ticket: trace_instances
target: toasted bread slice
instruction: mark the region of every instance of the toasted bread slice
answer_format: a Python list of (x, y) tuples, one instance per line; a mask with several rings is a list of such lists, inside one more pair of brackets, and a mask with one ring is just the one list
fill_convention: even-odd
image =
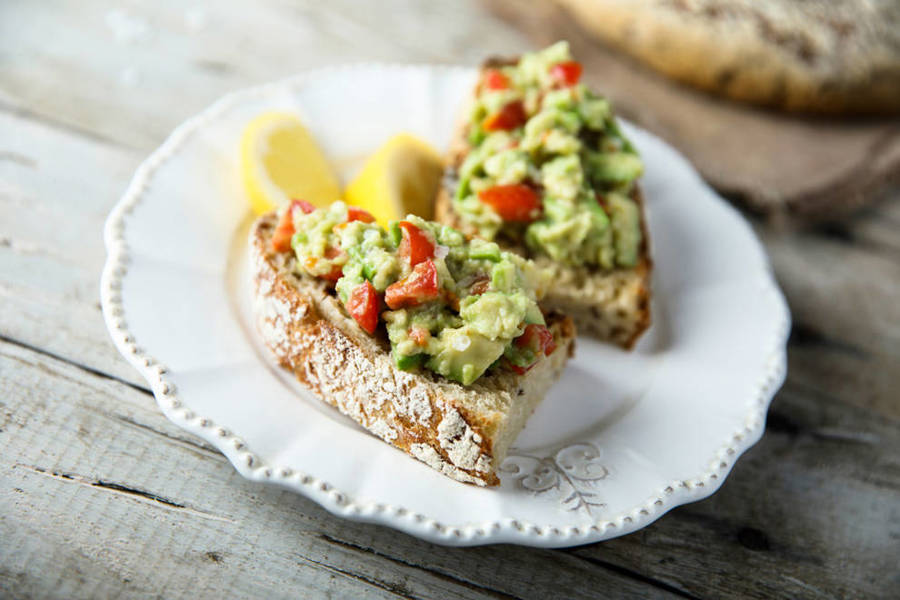
[[(650, 324), (650, 278), (652, 268), (642, 194), (636, 184), (632, 197), (641, 210), (642, 239), (638, 263), (632, 268), (601, 269), (560, 264), (544, 256), (532, 256), (525, 247), (505, 245), (501, 239), (495, 240), (507, 250), (515, 251), (534, 260), (538, 265), (551, 269), (554, 284), (540, 304), (547, 309), (560, 311), (572, 318), (579, 332), (612, 342), (629, 350)], [(458, 170), (471, 148), (467, 141), (467, 123), (463, 119), (457, 125), (446, 160), (445, 173), (435, 204), (435, 220), (452, 226), (468, 234), (477, 233), (465, 224), (454, 211), (452, 199), (455, 192)], [(516, 63), (516, 59), (491, 58), (484, 62), (483, 69)]]
[(249, 242), (253, 275), (254, 311), (259, 333), (282, 366), (292, 371), (305, 387), (380, 438), (455, 480), (485, 486), (500, 484), (496, 472), (505, 454), (552, 383), (559, 377), (568, 358), (574, 354), (574, 327), (570, 319), (554, 313), (546, 319), (558, 347), (523, 376), (502, 369), (485, 375), (467, 387), (425, 370), (410, 373), (395, 368), (387, 339), (367, 335), (345, 311), (339, 300), (323, 281), (298, 274), (293, 253), (274, 252), (270, 241), (278, 220), (274, 212), (261, 217), (251, 229)]
[[(551, 271), (554, 284), (541, 301), (541, 307), (561, 312), (572, 318), (578, 331), (618, 345), (629, 350), (639, 337), (650, 326), (650, 278), (652, 263), (647, 250), (647, 237), (642, 213), (642, 228), (644, 232), (640, 258), (636, 267), (607, 270), (584, 267), (574, 267), (558, 263), (545, 256), (531, 256), (525, 248), (504, 246), (505, 250), (512, 250), (530, 258), (538, 265)], [(453, 210), (450, 185), (445, 184), (440, 188), (435, 207), (435, 220), (452, 226), (464, 232), (471, 233)], [(632, 196), (641, 205), (641, 198), (638, 192)], [(445, 177), (445, 182), (452, 178)]]

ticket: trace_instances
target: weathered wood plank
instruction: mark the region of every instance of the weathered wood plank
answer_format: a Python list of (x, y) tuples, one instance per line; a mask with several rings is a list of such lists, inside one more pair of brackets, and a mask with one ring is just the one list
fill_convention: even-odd
[[(682, 508), (639, 533), (606, 543), (562, 552), (509, 547), (465, 549), (440, 548), (384, 528), (341, 521), (297, 495), (242, 480), (220, 455), (161, 418), (150, 395), (8, 343), (0, 350), (3, 396), (0, 408), (0, 533), (15, 551), (0, 551), (0, 581), (17, 589), (45, 590), (41, 585), (74, 585), (79, 572), (87, 587), (69, 588), (73, 595), (104, 595), (115, 589), (136, 592), (158, 589), (149, 567), (174, 570), (167, 592), (211, 577), (218, 582), (205, 590), (213, 594), (233, 586), (244, 594), (275, 593), (293, 581), (318, 580), (296, 565), (320, 564), (327, 572), (347, 575), (327, 586), (375, 581), (388, 590), (423, 598), (436, 589), (470, 598), (485, 593), (533, 598), (535, 591), (566, 590), (568, 597), (589, 596), (590, 589), (621, 589), (644, 595), (672, 590), (681, 595), (812, 598), (820, 595), (886, 597), (900, 582), (891, 568), (900, 546), (896, 494), (900, 487), (900, 442), (897, 424), (791, 384), (775, 403), (768, 436), (740, 462), (722, 490), (708, 501)], [(275, 582), (242, 582), (236, 573), (252, 568), (264, 578), (283, 576), (280, 589)], [(86, 557), (107, 557), (114, 552), (116, 562), (98, 571)], [(149, 565), (140, 556), (164, 556), (178, 563)], [(653, 588), (638, 587), (634, 576), (654, 582)]]
[[(352, 0), (285, 2), (270, 0), (249, 6), (235, 0), (199, 7), (172, 0), (145, 5), (122, 5), (102, 0), (86, 0), (76, 4), (17, 1), (0, 4), (0, 103), (144, 151), (156, 146), (173, 127), (226, 92), (331, 64), (366, 61), (477, 63), (486, 53), (526, 49), (524, 37), (485, 14), (475, 2), (451, 3), (426, 3), (397, 0), (362, 6)], [(440, 24), (441, 35), (433, 35), (423, 23)], [(15, 27), (14, 23), (28, 23), (29, 27)]]
[(557, 592), (567, 597), (591, 597), (596, 590), (613, 589), (644, 597), (672, 597), (667, 591), (563, 553), (497, 546), (470, 550), (437, 547), (385, 528), (339, 520), (298, 494), (243, 480), (220, 454), (187, 436), (163, 418), (150, 395), (16, 345), (0, 342), (0, 540), (0, 590), (21, 596), (106, 597), (121, 593), (175, 597), (197, 592), (205, 596), (274, 597), (296, 596), (454, 598), (524, 598)]
[(782, 598), (892, 598), (900, 588), (900, 571), (896, 568), (900, 549), (900, 439), (897, 420), (886, 420), (866, 410), (848, 407), (843, 401), (790, 382), (775, 400), (769, 415), (769, 426), (763, 440), (740, 460), (721, 490), (708, 500), (680, 508), (651, 527), (609, 543), (572, 550), (575, 554), (596, 557), (642, 572), (652, 572), (656, 578), (701, 597)]
[(0, 197), (0, 336), (15, 340), (141, 386), (146, 385), (138, 373), (120, 358), (105, 332), (99, 300), (99, 277), (105, 257), (102, 230), (106, 215), (122, 193), (141, 158), (139, 154), (62, 129), (31, 121), (0, 110)]
[(888, 243), (862, 241), (886, 236), (885, 230), (893, 228), (896, 239), (900, 239), (900, 225), (889, 225), (889, 215), (900, 207), (900, 192), (880, 209), (871, 211), (867, 217), (848, 223), (844, 230), (851, 240), (855, 237), (861, 241), (855, 243), (825, 232), (780, 232), (765, 228), (757, 228), (769, 251), (775, 271), (793, 312), (794, 326), (789, 358), (790, 380), (803, 384), (823, 394), (837, 396), (849, 404), (871, 408), (885, 416), (900, 418), (897, 391), (900, 387), (900, 372), (895, 368), (900, 362), (900, 258), (900, 252)]
[[(438, 547), (383, 528), (338, 520), (301, 496), (243, 481), (217, 452), (164, 420), (149, 396), (112, 378), (144, 385), (110, 344), (96, 302), (102, 249), (101, 223), (141, 158), (179, 122), (228, 90), (283, 76), (318, 63), (370, 59), (476, 63), (484, 54), (520, 52), (526, 42), (466, 2), (447, 5), (395, 1), (368, 11), (350, 2), (246, 5), (226, 2), (201, 11), (171, 2), (121, 7), (95, 0), (71, 6), (19, 1), (0, 3), (0, 323), (0, 335), (36, 349), (0, 344), (0, 596), (221, 595), (226, 589), (239, 596), (333, 595), (339, 597), (586, 597), (604, 595), (707, 597), (893, 597), (900, 584), (892, 558), (900, 554), (897, 501), (900, 491), (898, 333), (900, 196), (824, 232), (792, 232), (758, 226), (798, 323), (791, 345), (789, 382), (774, 404), (767, 437), (738, 463), (722, 490), (709, 500), (676, 510), (649, 528), (609, 543), (566, 551), (503, 547), (456, 549)], [(442, 36), (432, 35), (422, 22), (441, 22)], [(99, 371), (95, 375), (64, 361)]]

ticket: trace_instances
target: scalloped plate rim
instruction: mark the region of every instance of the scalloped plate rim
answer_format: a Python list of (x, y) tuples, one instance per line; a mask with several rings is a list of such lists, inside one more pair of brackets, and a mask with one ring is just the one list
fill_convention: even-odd
[[(716, 463), (724, 450), (730, 458), (691, 479), (675, 482), (631, 509), (589, 527), (558, 527), (524, 522), (512, 518), (478, 524), (446, 525), (397, 505), (358, 504), (348, 495), (315, 476), (272, 465), (263, 464), (238, 436), (191, 410), (166, 378), (166, 368), (137, 345), (122, 316), (124, 312), (119, 293), (129, 260), (128, 251), (124, 241), (124, 217), (141, 200), (144, 189), (156, 169), (171, 157), (188, 136), (241, 100), (263, 95), (268, 91), (298, 85), (320, 73), (367, 68), (424, 69), (450, 71), (473, 71), (465, 66), (365, 62), (311, 70), (286, 78), (226, 94), (201, 112), (181, 123), (153, 153), (139, 165), (125, 193), (110, 212), (104, 227), (104, 240), (108, 255), (101, 276), (100, 288), (104, 320), (116, 347), (149, 383), (158, 405), (166, 417), (181, 428), (202, 438), (223, 453), (242, 476), (253, 481), (270, 482), (300, 493), (316, 502), (331, 513), (347, 519), (385, 525), (434, 543), (456, 546), (472, 546), (493, 543), (509, 543), (538, 547), (565, 547), (602, 541), (630, 533), (651, 523), (676, 506), (706, 498), (719, 489), (739, 457), (763, 436), (768, 406), (785, 379), (787, 370), (786, 342), (790, 327), (790, 316), (785, 299), (775, 280), (765, 251), (738, 211), (711, 191), (746, 229), (761, 251), (766, 262), (767, 291), (775, 296), (781, 312), (781, 322), (773, 329), (774, 341), (763, 382), (749, 420), (754, 423), (723, 442), (723, 450), (716, 453), (709, 462)], [(690, 164), (684, 164), (701, 185), (708, 188)]]

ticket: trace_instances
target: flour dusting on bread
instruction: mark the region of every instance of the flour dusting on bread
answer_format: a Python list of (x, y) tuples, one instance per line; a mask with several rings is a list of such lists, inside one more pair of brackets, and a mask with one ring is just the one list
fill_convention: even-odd
[(293, 254), (271, 250), (271, 237), (277, 223), (274, 213), (258, 220), (250, 234), (254, 290), (254, 312), (260, 334), (281, 365), (291, 370), (308, 389), (374, 434), (453, 479), (478, 485), (499, 485), (496, 470), (531, 413), (560, 374), (574, 350), (574, 328), (569, 318), (550, 314), (547, 323), (557, 342), (557, 349), (523, 376), (501, 370), (483, 376), (467, 387), (423, 370), (415, 372), (399, 371), (392, 362), (387, 341), (364, 333), (345, 312), (339, 301), (321, 280), (296, 275)]

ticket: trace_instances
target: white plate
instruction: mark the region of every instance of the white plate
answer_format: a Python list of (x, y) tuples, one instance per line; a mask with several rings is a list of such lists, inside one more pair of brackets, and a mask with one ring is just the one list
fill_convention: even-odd
[(740, 454), (761, 437), (768, 403), (784, 379), (789, 315), (759, 243), (739, 214), (711, 191), (678, 152), (645, 131), (626, 127), (647, 163), (643, 180), (654, 260), (653, 325), (631, 353), (582, 338), (567, 371), (529, 421), (504, 469), (500, 488), (484, 489), (452, 481), (370, 435), (299, 388), (261, 349), (247, 310), (246, 233), (250, 217), (239, 176), (237, 147), (244, 124), (264, 110), (281, 109), (299, 113), (346, 178), (359, 168), (362, 159), (392, 134), (406, 130), (445, 149), (457, 111), (476, 77), (472, 69), (414, 66), (364, 65), (323, 70), (227, 96), (181, 126), (139, 168), (128, 190), (106, 221), (105, 240), (109, 253), (101, 284), (105, 319), (118, 349), (148, 379), (163, 413), (176, 424), (217, 446), (246, 478), (280, 484), (308, 496), (341, 517), (381, 523), (437, 543), (463, 545), (505, 542), (538, 546), (568, 546), (607, 539), (642, 528), (676, 505), (706, 497), (718, 488)]

